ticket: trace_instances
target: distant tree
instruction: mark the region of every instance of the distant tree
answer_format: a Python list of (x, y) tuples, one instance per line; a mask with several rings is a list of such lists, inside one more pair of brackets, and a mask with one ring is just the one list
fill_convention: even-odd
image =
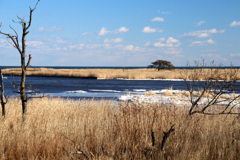
[[(27, 62), (27, 64), (25, 59), (26, 57), (26, 37), (29, 32), (30, 31), (28, 31), (31, 25), (32, 19), (32, 14), (35, 9), (36, 9), (38, 4), (40, 0), (38, 0), (34, 8), (32, 9), (30, 6), (29, 21), (25, 21), (24, 18), (22, 18), (18, 17), (19, 21), (20, 22), (13, 22), (18, 23), (22, 26), (22, 34), (20, 38), (18, 35), (18, 34), (15, 29), (13, 29), (10, 25), (10, 27), (14, 32), (16, 34), (10, 34), (0, 31), (0, 34), (4, 35), (13, 42), (10, 44), (14, 45), (12, 46), (17, 49), (20, 54), (21, 60), (21, 67), (22, 71), (21, 76), (20, 90), (19, 92), (21, 96), (22, 105), (22, 109), (23, 117), (27, 112), (27, 96), (25, 88), (26, 76), (26, 72), (28, 67), (29, 67), (31, 59), (31, 54), (29, 54), (29, 57)], [(0, 24), (0, 29), (2, 25), (3, 24)]]
[(147, 66), (150, 68), (157, 68), (158, 70), (158, 71), (162, 69), (175, 69), (174, 65), (171, 64), (171, 62), (164, 60), (158, 60), (154, 62), (152, 62), (152, 65)]

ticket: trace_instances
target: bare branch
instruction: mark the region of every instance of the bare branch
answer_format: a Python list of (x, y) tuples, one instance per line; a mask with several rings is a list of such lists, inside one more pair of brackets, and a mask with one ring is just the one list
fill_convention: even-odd
[(30, 64), (31, 58), (32, 60), (31, 54), (29, 54), (29, 57), (28, 62), (26, 66), (26, 68), (28, 68)]
[(18, 15), (17, 18), (21, 21), (17, 23), (22, 24), (27, 22), (24, 22), (24, 18), (19, 17)]
[(64, 137), (70, 141), (74, 144), (74, 150), (75, 148), (76, 152), (73, 153), (81, 154), (87, 159), (89, 159), (89, 156), (85, 153), (77, 146), (76, 142), (63, 134), (60, 135)]
[(7, 36), (7, 38), (10, 38), (14, 44), (14, 45), (15, 46), (21, 55), (22, 52), (18, 44), (13, 36), (11, 35), (0, 31), (0, 34)]
[(13, 28), (9, 25), (10, 28), (15, 32), (16, 36), (14, 36), (14, 38), (16, 41), (18, 46), (19, 46), (18, 35), (18, 34), (14, 28)]
[[(209, 68), (206, 68), (207, 66), (203, 58), (201, 64), (199, 61), (195, 61), (196, 69), (191, 70), (193, 71), (186, 70), (185, 77), (184, 79), (188, 90), (190, 94), (190, 98), (191, 106), (189, 110), (189, 115), (197, 113), (210, 115), (231, 114), (236, 114), (238, 113), (233, 113), (233, 109), (240, 105), (238, 99), (240, 97), (240, 93), (235, 96), (229, 96), (226, 94), (239, 92), (240, 87), (237, 83), (237, 71), (233, 69), (223, 70), (217, 68), (213, 60), (210, 64)], [(210, 112), (206, 110), (211, 107), (217, 107), (221, 111), (213, 111), (213, 113), (208, 113)], [(195, 94), (196, 87), (205, 88), (200, 93), (199, 91)], [(199, 105), (198, 105), (201, 99), (205, 99), (208, 101), (204, 103)], [(199, 79), (205, 80), (203, 82), (199, 80)], [(187, 79), (191, 79), (188, 82)]]
[(164, 132), (164, 135), (161, 143), (159, 147), (158, 148), (159, 150), (163, 150), (165, 144), (168, 137), (170, 136), (171, 132), (172, 132), (176, 129), (173, 128), (175, 124), (173, 124), (170, 129), (166, 132)]
[[(225, 113), (225, 112), (234, 101), (240, 97), (240, 95), (237, 96), (230, 101), (225, 108), (221, 113)], [(233, 105), (233, 106), (230, 110), (230, 112), (233, 108), (234, 107), (237, 105)]]
[(26, 28), (27, 31), (31, 25), (32, 19), (32, 12), (36, 9), (38, 4), (40, 1), (41, 0), (38, 0), (34, 8), (32, 9), (30, 6), (30, 15), (28, 25)]

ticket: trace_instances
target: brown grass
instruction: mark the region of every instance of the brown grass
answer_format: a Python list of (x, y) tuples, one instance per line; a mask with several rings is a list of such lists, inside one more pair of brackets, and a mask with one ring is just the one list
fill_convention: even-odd
[[(175, 69), (176, 70), (164, 70), (158, 71), (155, 69), (102, 69), (61, 69), (41, 68), (28, 68), (27, 71), (27, 75), (44, 76), (56, 76), (77, 77), (93, 77), (101, 79), (125, 78), (128, 79), (181, 79), (188, 78), (187, 75), (191, 75), (191, 74), (196, 71), (190, 70), (186, 70), (188, 71)], [(2, 70), (3, 74), (9, 74), (20, 75), (21, 73), (21, 69), (17, 69), (15, 68), (13, 69), (6, 69)], [(223, 73), (229, 72), (230, 69), (221, 69), (220, 72)], [(239, 80), (240, 78), (240, 72), (239, 70), (237, 77)], [(202, 75), (202, 79), (201, 76), (200, 77), (202, 80), (204, 75)], [(188, 73), (189, 74), (185, 74), (184, 72)], [(207, 69), (204, 70), (207, 72)]]
[[(91, 159), (239, 159), (240, 145), (240, 119), (235, 116), (213, 116), (195, 115), (190, 118), (187, 114), (187, 108), (180, 108), (172, 106), (155, 105), (147, 104), (143, 105), (123, 104), (119, 104), (113, 101), (66, 100), (58, 98), (47, 98), (30, 100), (28, 104), (29, 107), (26, 121), (22, 124), (21, 117), (21, 105), (19, 99), (15, 98), (9, 100), (7, 104), (7, 116), (5, 120), (1, 119), (0, 128), (0, 159), (84, 159), (83, 154), (76, 154), (73, 143), (65, 137), (67, 137), (75, 141), (78, 147)], [(175, 130), (166, 141), (163, 151), (157, 151), (157, 146), (160, 144), (163, 137), (163, 132), (169, 130), (172, 124), (175, 124)], [(152, 146), (151, 130), (155, 132), (156, 145)]]

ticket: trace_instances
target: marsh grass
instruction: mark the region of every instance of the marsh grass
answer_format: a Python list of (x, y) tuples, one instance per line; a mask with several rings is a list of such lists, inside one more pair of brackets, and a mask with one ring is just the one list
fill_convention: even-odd
[[(240, 145), (240, 119), (235, 116), (212, 116), (200, 115), (188, 116), (187, 113), (188, 108), (183, 107), (145, 104), (117, 103), (113, 101), (76, 100), (56, 98), (47, 98), (28, 100), (28, 115), (26, 121), (22, 123), (20, 99), (12, 98), (8, 102), (6, 107), (7, 111), (5, 120), (1, 119), (0, 128), (0, 159), (82, 159), (87, 158), (82, 154), (75, 152), (79, 149), (90, 159), (239, 159)], [(163, 151), (157, 150), (164, 136), (164, 132), (168, 131), (171, 125), (175, 124), (175, 129), (168, 138), (164, 147)], [(152, 141), (151, 132), (154, 131), (156, 143), (152, 147)], [(72, 140), (76, 142), (76, 149), (74, 147)]]
[[(101, 69), (62, 69), (42, 68), (28, 68), (27, 71), (27, 75), (44, 76), (53, 76), (74, 77), (86, 77), (104, 79), (124, 78), (129, 79), (186, 79), (184, 78), (189, 79), (193, 77), (187, 77), (190, 75), (195, 72), (197, 71), (195, 70), (181, 70), (177, 69), (171, 70), (164, 70), (158, 71), (155, 69)], [(21, 69), (17, 68), (13, 68), (15, 69), (6, 69), (2, 70), (3, 74), (7, 74), (20, 75), (21, 73)], [(206, 78), (206, 74), (203, 73), (209, 73), (209, 69), (203, 69), (205, 70), (201, 70), (201, 75), (198, 75), (198, 78), (202, 80)], [(231, 69), (218, 69), (218, 73), (221, 75), (226, 75), (226, 73), (228, 73), (232, 71)], [(240, 79), (240, 72), (237, 72), (236, 79)], [(224, 78), (228, 78), (225, 76), (221, 77)]]

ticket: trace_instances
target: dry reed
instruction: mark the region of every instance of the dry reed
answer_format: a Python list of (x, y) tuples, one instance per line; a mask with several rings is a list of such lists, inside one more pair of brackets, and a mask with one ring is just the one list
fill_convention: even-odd
[[(186, 78), (186, 74), (181, 74), (184, 72), (188, 72), (188, 74), (190, 74), (195, 71), (190, 70), (184, 71), (186, 70), (181, 70), (177, 69), (173, 70), (164, 70), (158, 71), (155, 69), (102, 69), (62, 69), (42, 68), (28, 68), (27, 71), (27, 75), (42, 76), (54, 76), (75, 77), (86, 77), (104, 79), (124, 78), (129, 79), (182, 79)], [(20, 75), (21, 73), (21, 69), (17, 68), (13, 68), (15, 69), (6, 69), (2, 70), (3, 74), (7, 74)], [(225, 73), (230, 71), (232, 69), (219, 69), (221, 73)], [(240, 79), (240, 72), (237, 72), (237, 79)], [(202, 77), (206, 75), (201, 75), (203, 76), (198, 78), (203, 79), (205, 79)], [(208, 72), (208, 69), (205, 69), (206, 72)]]
[[(187, 108), (180, 108), (173, 106), (142, 104), (137, 105), (126, 103), (117, 103), (113, 101), (76, 100), (56, 98), (46, 98), (29, 100), (28, 105), (29, 106), (27, 119), (23, 124), (21, 120), (21, 108), (20, 100), (16, 98), (11, 98), (6, 105), (7, 111), (6, 119), (0, 123), (0, 159), (82, 159), (86, 158), (93, 159), (239, 159), (240, 143), (240, 119), (235, 116), (217, 116), (195, 115), (190, 118), (187, 114)], [(175, 124), (175, 130), (166, 141), (163, 151), (158, 151), (157, 147), (161, 142), (165, 131), (169, 130), (172, 124)], [(152, 147), (152, 141), (151, 132), (154, 131), (155, 135), (156, 145)], [(76, 148), (80, 149), (84, 154), (78, 154), (71, 139), (77, 143)]]

